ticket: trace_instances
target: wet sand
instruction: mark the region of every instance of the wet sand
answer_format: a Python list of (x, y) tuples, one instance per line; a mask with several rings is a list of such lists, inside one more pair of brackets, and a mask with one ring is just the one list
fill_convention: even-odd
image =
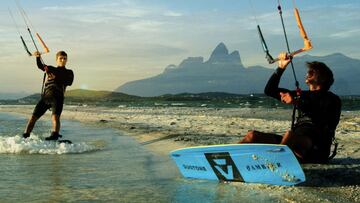
[[(291, 110), (254, 108), (228, 108), (224, 109), (204, 108), (170, 107), (139, 108), (121, 107), (116, 108), (75, 106), (65, 106), (61, 119), (77, 120), (94, 126), (114, 128), (134, 138), (155, 153), (167, 156), (170, 151), (183, 147), (203, 145), (236, 143), (250, 130), (254, 130), (282, 134), (290, 127)], [(337, 156), (328, 164), (302, 164), (307, 180), (301, 185), (294, 187), (285, 187), (250, 184), (246, 184), (246, 187), (254, 187), (264, 192), (270, 193), (274, 196), (283, 196), (283, 202), (360, 202), (360, 111), (347, 112), (343, 111), (336, 133), (336, 137), (339, 143)], [(32, 104), (24, 106), (0, 106), (0, 111), (30, 115), (34, 107)], [(244, 183), (230, 183), (237, 187), (243, 187)], [(41, 119), (50, 119), (50, 113), (48, 113)]]

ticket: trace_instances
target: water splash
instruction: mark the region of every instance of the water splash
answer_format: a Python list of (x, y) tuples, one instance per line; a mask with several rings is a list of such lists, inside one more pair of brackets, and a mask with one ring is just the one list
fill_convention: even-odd
[(10, 137), (0, 137), (0, 153), (3, 154), (68, 154), (89, 152), (99, 150), (102, 148), (100, 146), (96, 146), (85, 142), (68, 144), (69, 143), (60, 143), (53, 141), (45, 141), (39, 136), (32, 134), (29, 138), (25, 139), (18, 135)]

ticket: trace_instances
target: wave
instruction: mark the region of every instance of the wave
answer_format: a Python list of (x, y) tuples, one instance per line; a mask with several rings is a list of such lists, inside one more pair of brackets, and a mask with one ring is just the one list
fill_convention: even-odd
[(10, 137), (0, 137), (0, 154), (72, 154), (90, 152), (100, 150), (99, 146), (93, 145), (85, 142), (68, 144), (69, 143), (60, 143), (53, 141), (46, 141), (39, 136), (32, 134), (29, 138), (25, 139), (21, 136), (17, 135)]

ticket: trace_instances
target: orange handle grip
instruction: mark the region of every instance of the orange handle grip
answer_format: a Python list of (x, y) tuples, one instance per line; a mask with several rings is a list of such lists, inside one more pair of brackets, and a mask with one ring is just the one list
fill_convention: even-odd
[(38, 33), (36, 33), (36, 35), (42, 45), (44, 49), (45, 53), (49, 53), (49, 49), (44, 42)]
[(299, 28), (301, 36), (305, 39), (308, 39), (307, 35), (304, 28), (300, 17), (299, 12), (297, 8), (294, 9), (294, 13), (297, 23), (297, 24)]

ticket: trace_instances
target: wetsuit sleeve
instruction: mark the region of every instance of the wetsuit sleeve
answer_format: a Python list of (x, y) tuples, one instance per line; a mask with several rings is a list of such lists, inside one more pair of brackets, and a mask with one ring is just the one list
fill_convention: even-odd
[(280, 100), (280, 92), (288, 92), (293, 93), (289, 90), (284, 88), (279, 88), (279, 85), (281, 77), (285, 69), (277, 68), (268, 81), (265, 87), (264, 92), (266, 95), (274, 98), (278, 100)]
[(41, 58), (40, 57), (36, 57), (36, 61), (37, 65), (40, 70), (45, 71), (45, 67), (46, 65), (42, 63)]

